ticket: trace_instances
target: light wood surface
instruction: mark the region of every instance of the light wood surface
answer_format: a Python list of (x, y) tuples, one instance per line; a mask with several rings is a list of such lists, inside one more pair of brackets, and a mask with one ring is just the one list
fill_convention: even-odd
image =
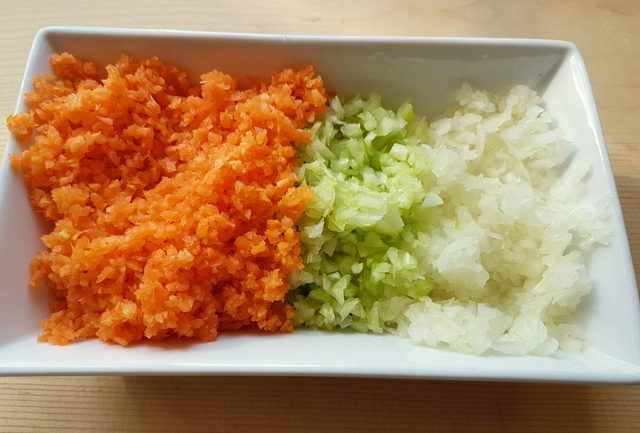
[[(350, 379), (342, 378), (126, 377), (0, 378), (0, 432), (106, 432), (129, 431), (179, 432), (198, 431), (235, 432), (256, 431), (281, 432), (372, 431), (397, 432), (421, 431), (462, 432), (640, 432), (640, 387), (611, 387)], [(483, 0), (393, 1), (277, 0), (189, 1), (156, 0), (142, 1), (0, 0), (0, 117), (7, 117), (13, 110), (30, 43), (38, 27), (56, 25), (75, 25), (312, 34), (531, 37), (570, 40), (580, 47), (588, 67), (609, 148), (635, 263), (640, 263), (640, 1), (620, 1), (541, 0), (535, 1)], [(4, 150), (8, 134), (3, 121), (0, 127), (0, 151)]]

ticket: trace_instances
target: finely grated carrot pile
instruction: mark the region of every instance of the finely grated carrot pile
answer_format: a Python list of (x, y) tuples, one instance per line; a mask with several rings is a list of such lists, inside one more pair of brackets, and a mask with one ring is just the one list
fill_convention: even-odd
[(290, 272), (301, 269), (299, 238), (295, 224), (312, 192), (295, 184), (296, 144), (309, 142), (311, 134), (303, 130), (325, 110), (326, 97), (321, 78), (310, 67), (300, 70), (287, 69), (273, 75), (270, 82), (255, 82), (250, 88), (240, 89), (235, 78), (216, 70), (201, 76), (201, 85), (191, 87), (186, 72), (153, 58), (137, 61), (125, 55), (104, 71), (94, 64), (65, 53), (50, 58), (55, 75), (36, 77), (34, 92), (27, 94), (31, 112), (11, 116), (6, 123), (17, 138), (31, 143), (21, 155), (12, 156), (13, 165), (23, 173), (33, 205), (55, 224), (53, 231), (42, 238), (47, 249), (39, 253), (32, 264), (32, 285), (47, 284), (54, 296), (51, 316), (43, 321), (40, 340), (62, 345), (91, 336), (124, 345), (144, 339), (158, 340), (171, 336), (193, 337), (203, 341), (214, 341), (219, 330), (233, 330), (252, 325), (267, 332), (291, 332), (293, 309), (284, 302)]

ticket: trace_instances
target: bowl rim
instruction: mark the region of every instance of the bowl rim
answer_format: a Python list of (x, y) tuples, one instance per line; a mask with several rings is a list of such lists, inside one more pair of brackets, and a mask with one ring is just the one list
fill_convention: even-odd
[(46, 26), (41, 28), (35, 33), (34, 40), (43, 37), (39, 34), (58, 33), (102, 35), (111, 35), (124, 34), (138, 36), (165, 37), (199, 37), (232, 40), (241, 38), (247, 40), (289, 42), (306, 41), (349, 43), (355, 42), (396, 43), (419, 43), (476, 45), (513, 45), (547, 47), (578, 48), (573, 42), (565, 40), (544, 38), (480, 37), (421, 36), (409, 36), (405, 35), (391, 36), (369, 35), (290, 34), (281, 33), (236, 32), (216, 31), (117, 27), (86, 26)]

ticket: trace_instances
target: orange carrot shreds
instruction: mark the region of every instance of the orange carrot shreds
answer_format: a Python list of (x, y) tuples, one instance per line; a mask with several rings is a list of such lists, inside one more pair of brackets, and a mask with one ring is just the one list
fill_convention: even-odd
[(34, 207), (54, 223), (53, 230), (41, 238), (47, 248), (33, 260), (31, 285), (46, 283), (54, 295), (51, 316), (43, 321), (40, 340), (60, 345), (91, 337), (124, 345), (144, 339), (158, 340), (171, 336), (191, 337), (204, 341), (213, 341), (219, 331), (251, 326), (270, 332), (291, 332), (293, 311), (283, 300), (290, 287), (286, 279), (292, 271), (301, 269), (299, 234), (295, 225), (312, 193), (304, 186), (296, 186), (296, 144), (309, 143), (310, 133), (303, 130), (325, 110), (326, 98), (322, 80), (311, 67), (300, 70), (286, 69), (245, 89), (239, 87), (235, 78), (216, 70), (201, 76), (200, 86), (190, 86), (186, 73), (155, 58), (135, 60), (125, 55), (102, 71), (95, 65), (66, 53), (52, 56), (51, 62), (56, 75), (35, 78), (34, 91), (26, 96), (31, 104), (30, 113), (11, 116), (6, 123), (19, 140), (33, 139), (22, 155), (13, 155), (13, 165), (23, 173)]
[(28, 139), (36, 125), (36, 123), (33, 115), (26, 113), (21, 113), (11, 116), (7, 119), (7, 125), (16, 138), (20, 140), (24, 140)]

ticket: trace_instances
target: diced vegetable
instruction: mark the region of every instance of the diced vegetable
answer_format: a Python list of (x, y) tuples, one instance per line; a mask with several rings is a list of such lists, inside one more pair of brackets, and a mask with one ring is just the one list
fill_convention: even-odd
[(298, 288), (294, 295), (294, 305), (297, 311), (296, 324), (325, 329), (348, 328), (379, 333), (394, 327), (408, 305), (420, 297), (428, 294), (432, 286), (422, 264), (426, 246), (420, 239), (429, 217), (429, 208), (443, 202), (428, 189), (433, 180), (426, 151), (419, 142), (429, 133), (422, 120), (417, 120), (410, 104), (402, 105), (397, 112), (383, 108), (378, 95), (371, 95), (365, 99), (358, 97), (345, 102), (335, 97), (323, 121), (313, 125), (314, 138), (311, 145), (301, 150), (302, 165), (299, 174), (315, 194), (299, 224), (303, 242), (305, 270), (298, 274), (294, 283)]

